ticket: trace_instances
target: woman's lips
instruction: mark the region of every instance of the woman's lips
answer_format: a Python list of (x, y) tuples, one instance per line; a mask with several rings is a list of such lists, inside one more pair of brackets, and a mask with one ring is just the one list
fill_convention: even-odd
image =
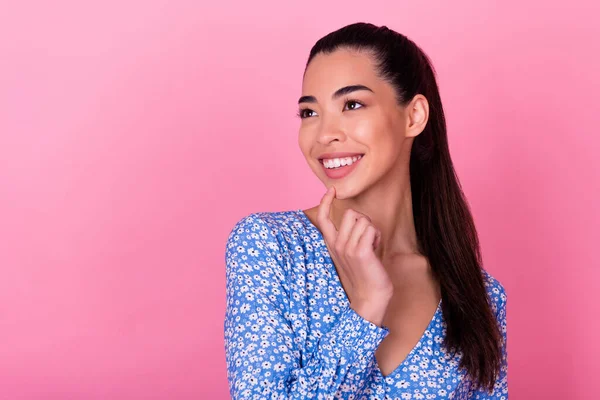
[(326, 175), (331, 179), (340, 179), (345, 177), (353, 171), (363, 159), (366, 156), (362, 155), (360, 159), (354, 162), (350, 165), (342, 166), (338, 168), (330, 169), (332, 168), (326, 168), (321, 160), (319, 160)]

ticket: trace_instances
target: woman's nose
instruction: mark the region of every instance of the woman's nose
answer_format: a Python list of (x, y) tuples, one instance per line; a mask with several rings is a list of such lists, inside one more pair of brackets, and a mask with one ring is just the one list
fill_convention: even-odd
[(329, 119), (322, 118), (319, 128), (317, 140), (321, 143), (326, 144), (332, 141), (332, 140), (345, 141), (346, 135), (339, 122), (336, 118), (327, 118)]

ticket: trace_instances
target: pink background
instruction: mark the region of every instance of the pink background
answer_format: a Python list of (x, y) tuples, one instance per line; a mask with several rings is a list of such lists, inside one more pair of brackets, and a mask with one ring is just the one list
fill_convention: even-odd
[(308, 208), (318, 203), (324, 188), (309, 169), (297, 146), (298, 121), (295, 116), (304, 64), (310, 48), (319, 37), (346, 24), (361, 21), (384, 24), (409, 36), (430, 55), (436, 68), (448, 122), (451, 151), (479, 229), (486, 267), (508, 290), (509, 376), (511, 399), (596, 399), (600, 396), (598, 322), (599, 262), (591, 250), (598, 248), (600, 185), (598, 124), (600, 77), (598, 7), (593, 1), (459, 2), (357, 1), (323, 2), (213, 2), (152, 0), (140, 1), (5, 1), (0, 5), (0, 399), (228, 399), (222, 328), (224, 308), (224, 245), (235, 221), (252, 212)]

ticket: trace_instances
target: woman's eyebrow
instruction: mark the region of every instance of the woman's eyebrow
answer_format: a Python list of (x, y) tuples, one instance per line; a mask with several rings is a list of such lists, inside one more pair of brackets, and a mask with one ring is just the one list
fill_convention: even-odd
[[(349, 85), (351, 86), (346, 86), (339, 89), (332, 95), (332, 99), (334, 100), (342, 96), (355, 91), (362, 90), (367, 90), (373, 92), (373, 90), (363, 85)], [(298, 103), (316, 103), (317, 101), (314, 96), (303, 96), (299, 99)]]

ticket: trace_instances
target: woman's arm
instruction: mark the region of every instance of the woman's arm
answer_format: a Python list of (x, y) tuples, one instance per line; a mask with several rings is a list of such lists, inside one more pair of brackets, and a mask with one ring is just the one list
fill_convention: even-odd
[(507, 374), (508, 370), (507, 355), (507, 330), (506, 307), (507, 298), (504, 288), (498, 284), (498, 295), (494, 296), (498, 299), (496, 305), (496, 316), (502, 335), (503, 344), (502, 344), (501, 361), (502, 359), (500, 372), (493, 389), (492, 394), (483, 389), (475, 390), (469, 393), (469, 399), (488, 400), (508, 400), (508, 389)]
[(301, 342), (305, 340), (293, 330), (294, 319), (289, 316), (289, 296), (282, 267), (286, 262), (275, 236), (268, 225), (254, 214), (238, 222), (228, 238), (226, 252), (226, 309), (224, 327), (227, 370), (230, 393), (233, 399), (280, 399), (331, 398), (360, 392), (375, 364), (375, 350), (388, 332), (387, 328), (380, 327), (361, 317), (350, 307), (343, 310), (332, 329), (320, 337), (311, 354), (301, 358)]

